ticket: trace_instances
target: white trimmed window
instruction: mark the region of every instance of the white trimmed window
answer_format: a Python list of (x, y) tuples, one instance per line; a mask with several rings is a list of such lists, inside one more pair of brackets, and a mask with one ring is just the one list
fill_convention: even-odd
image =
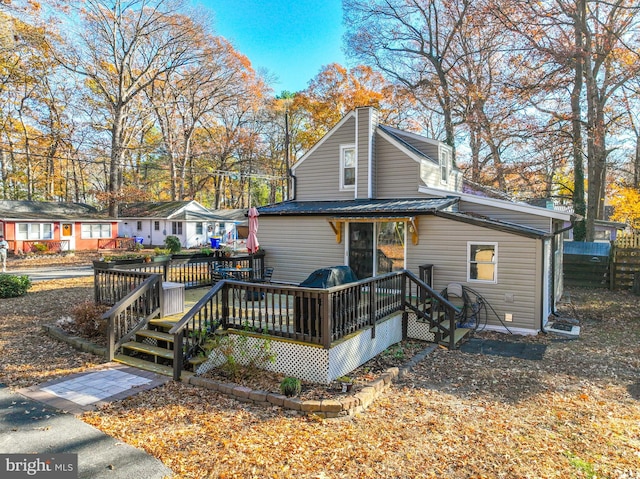
[(183, 231), (183, 223), (181, 222), (172, 222), (172, 235), (182, 235)]
[(200, 235), (203, 234), (203, 223), (201, 222), (196, 222), (195, 226), (196, 234)]
[(498, 249), (498, 244), (491, 242), (468, 242), (468, 271), (467, 280), (470, 282), (480, 282), (497, 283)]
[(160, 229), (160, 222), (158, 221), (154, 221), (154, 229), (155, 231), (159, 231)]
[(340, 148), (340, 163), (341, 167), (340, 178), (340, 189), (354, 189), (356, 181), (356, 150), (354, 145), (342, 145)]
[(440, 159), (441, 183), (446, 184), (448, 183), (450, 171), (451, 161), (451, 154), (448, 149), (440, 148)]
[(53, 224), (49, 223), (17, 223), (17, 230), (16, 239), (21, 240), (30, 240), (53, 239)]
[(112, 236), (111, 230), (112, 226), (111, 223), (99, 224), (101, 223), (83, 223), (81, 227), (81, 234), (82, 238), (111, 238)]

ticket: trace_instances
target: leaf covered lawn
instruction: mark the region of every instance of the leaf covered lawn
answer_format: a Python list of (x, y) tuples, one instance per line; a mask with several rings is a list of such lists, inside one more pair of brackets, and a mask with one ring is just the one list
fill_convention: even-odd
[[(583, 330), (578, 340), (565, 340), (553, 335), (523, 338), (484, 333), (486, 337), (548, 345), (543, 360), (534, 361), (437, 349), (377, 400), (366, 412), (351, 418), (332, 420), (298, 416), (276, 407), (269, 408), (243, 403), (204, 389), (174, 382), (84, 415), (82, 419), (127, 443), (145, 449), (173, 469), (176, 478), (587, 478), (640, 479), (640, 298), (627, 293), (601, 290), (571, 290), (572, 306), (567, 304), (561, 314), (578, 319)], [(67, 314), (71, 306), (92, 297), (92, 278), (36, 283), (26, 297), (0, 301), (0, 381), (16, 389), (85, 369), (104, 361), (42, 335), (40, 325), (53, 322)]]

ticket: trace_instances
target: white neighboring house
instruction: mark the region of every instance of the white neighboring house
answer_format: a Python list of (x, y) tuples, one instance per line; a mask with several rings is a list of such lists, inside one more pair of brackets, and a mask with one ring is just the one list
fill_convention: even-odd
[(211, 246), (211, 238), (221, 238), (221, 244), (227, 238), (231, 237), (235, 239), (237, 235), (236, 228), (237, 221), (231, 220), (219, 215), (203, 206), (194, 200), (189, 201), (141, 202), (120, 205), (119, 214), (119, 236), (142, 238), (142, 244), (146, 247), (164, 247), (166, 236), (174, 236), (178, 237), (183, 248), (191, 248)]

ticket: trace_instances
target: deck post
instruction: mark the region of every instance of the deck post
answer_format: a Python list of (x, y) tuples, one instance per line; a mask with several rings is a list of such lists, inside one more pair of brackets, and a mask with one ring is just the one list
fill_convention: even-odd
[(183, 369), (183, 356), (182, 352), (183, 348), (183, 331), (174, 334), (174, 347), (173, 370), (173, 379), (176, 381), (180, 381), (182, 369)]
[[(321, 318), (320, 325), (321, 343), (325, 349), (329, 349), (331, 345), (331, 333), (333, 320), (331, 312), (334, 311), (333, 304), (328, 304), (333, 302), (333, 298), (331, 294), (323, 292), (319, 298), (319, 303), (321, 304), (320, 315)], [(324, 301), (320, 301), (320, 297), (324, 297)]]

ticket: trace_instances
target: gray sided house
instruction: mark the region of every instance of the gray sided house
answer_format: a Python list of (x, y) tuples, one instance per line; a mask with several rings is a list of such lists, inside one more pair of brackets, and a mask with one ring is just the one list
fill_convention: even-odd
[(140, 202), (121, 205), (119, 211), (120, 227), (119, 236), (142, 238), (142, 245), (163, 247), (166, 236), (175, 236), (179, 238), (183, 248), (192, 248), (211, 245), (210, 237), (220, 238), (220, 243), (225, 243), (230, 239), (236, 239), (236, 225), (241, 222), (227, 212), (211, 211), (194, 200), (189, 201)]
[(443, 291), (452, 284), (464, 286), (480, 294), (489, 303), (486, 328), (533, 335), (543, 329), (562, 292), (562, 225), (572, 220), (570, 214), (482, 195), (463, 187), (462, 173), (453, 165), (451, 148), (441, 142), (379, 124), (377, 110), (366, 107), (349, 113), (292, 167), (295, 199), (259, 208), (259, 242), (267, 250), (266, 264), (275, 267), (274, 281), (301, 282), (315, 269), (336, 265), (350, 265), (360, 279), (402, 269), (418, 273), (431, 270), (433, 289)]

